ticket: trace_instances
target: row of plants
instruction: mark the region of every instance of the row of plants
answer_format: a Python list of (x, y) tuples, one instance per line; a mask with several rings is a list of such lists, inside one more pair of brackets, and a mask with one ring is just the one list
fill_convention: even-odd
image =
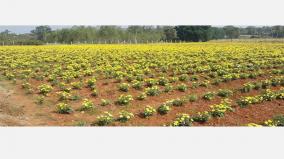
[(265, 90), (261, 95), (251, 96), (241, 97), (238, 101), (237, 99), (237, 103), (241, 108), (246, 107), (252, 104), (256, 104), (261, 103), (265, 101), (271, 101), (277, 99), (281, 100), (282, 99), (283, 101), (284, 97), (284, 89), (280, 89), (279, 91), (272, 91), (269, 89)]
[(277, 86), (284, 86), (284, 77), (282, 76), (280, 77), (273, 77), (272, 79), (268, 79), (257, 82), (251, 82), (245, 83), (241, 89), (240, 90), (245, 93), (249, 92), (254, 89), (255, 90), (263, 89), (267, 89), (271, 87), (272, 86), (276, 87)]
[(170, 125), (171, 126), (191, 126), (193, 122), (197, 122), (202, 123), (207, 122), (210, 118), (223, 117), (224, 117), (225, 113), (229, 111), (233, 111), (233, 109), (231, 105), (231, 101), (229, 99), (225, 99), (219, 104), (215, 104), (210, 106), (210, 111), (198, 112), (190, 117), (188, 114), (178, 114), (176, 118)]
[(275, 116), (271, 119), (269, 119), (259, 124), (253, 123), (246, 124), (246, 126), (253, 127), (260, 127), (264, 126), (273, 127), (283, 127), (284, 125), (284, 115), (277, 115)]

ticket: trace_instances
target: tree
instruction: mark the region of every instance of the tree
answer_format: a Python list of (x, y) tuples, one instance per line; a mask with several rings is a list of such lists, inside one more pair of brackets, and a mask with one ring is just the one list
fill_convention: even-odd
[(168, 41), (175, 40), (177, 39), (177, 33), (174, 27), (171, 26), (167, 26), (163, 28), (163, 32), (165, 37), (165, 40), (170, 40)]
[(226, 26), (223, 28), (225, 32), (226, 38), (230, 38), (231, 40), (235, 38), (238, 38), (240, 36), (240, 32), (239, 28), (232, 26)]
[(45, 25), (46, 26), (39, 26), (37, 27), (33, 30), (31, 32), (36, 35), (37, 39), (37, 40), (46, 41), (47, 34), (51, 32), (52, 30), (49, 26)]
[(278, 26), (274, 26), (271, 28), (272, 32), (272, 37), (276, 38), (280, 38), (284, 37), (284, 26), (282, 26), (276, 25)]
[(211, 37), (210, 35), (211, 39), (216, 39), (214, 40), (219, 39), (224, 39), (225, 37), (225, 33), (223, 28), (219, 27), (212, 27), (211, 30)]
[(204, 41), (202, 42), (210, 40), (210, 38), (211, 26), (207, 26), (206, 25), (202, 26), (176, 26), (175, 28), (177, 32), (177, 35), (180, 40), (187, 41), (194, 41), (192, 42)]

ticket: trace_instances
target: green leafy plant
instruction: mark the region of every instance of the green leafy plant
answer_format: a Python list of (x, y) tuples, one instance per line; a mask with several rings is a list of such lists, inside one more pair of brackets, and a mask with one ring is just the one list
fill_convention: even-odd
[(69, 100), (70, 99), (72, 95), (70, 93), (63, 91), (59, 91), (61, 92), (57, 92), (58, 97), (59, 95), (59, 100), (61, 101), (65, 100)]
[(98, 116), (97, 119), (97, 121), (93, 124), (92, 125), (106, 126), (107, 125), (111, 124), (114, 120), (114, 118), (112, 114), (108, 112), (104, 112), (103, 114)]
[(225, 112), (230, 111), (234, 110), (233, 109), (231, 106), (231, 102), (227, 99), (223, 100), (220, 104), (217, 104), (210, 106), (211, 110), (210, 109), (210, 114), (214, 117), (223, 117), (225, 114)]
[(57, 105), (57, 112), (61, 114), (69, 114), (73, 112), (73, 110), (68, 104), (64, 103), (60, 103), (58, 104)]
[(246, 107), (251, 104), (254, 104), (262, 102), (263, 100), (261, 96), (249, 96), (247, 97), (242, 97), (241, 99), (237, 100), (237, 104), (241, 107), (243, 108)]
[(121, 83), (119, 86), (119, 90), (124, 92), (128, 92), (129, 88), (129, 84), (127, 83)]
[(208, 92), (203, 95), (203, 99), (208, 100), (212, 100), (214, 98), (215, 94), (214, 92)]
[(154, 108), (150, 106), (146, 106), (146, 107), (143, 112), (144, 113), (142, 113), (145, 118), (149, 117), (155, 114), (156, 112), (156, 110)]
[(147, 87), (152, 87), (158, 83), (156, 79), (149, 78), (151, 79), (147, 79), (146, 78), (145, 83)]
[(274, 116), (272, 120), (274, 121), (274, 124), (275, 122), (277, 126), (284, 126), (284, 115), (277, 115), (275, 116)]
[(197, 95), (191, 94), (193, 95), (188, 95), (187, 97), (189, 102), (194, 102), (198, 100), (198, 99)]
[(177, 86), (177, 90), (182, 91), (180, 92), (185, 92), (188, 88), (189, 87), (185, 84), (181, 84)]
[(31, 84), (27, 82), (26, 82), (22, 84), (22, 88), (25, 89), (30, 89), (31, 88)]
[(80, 82), (72, 82), (71, 85), (73, 88), (74, 89), (81, 89), (83, 86), (84, 85)]
[(180, 79), (177, 77), (171, 77), (170, 79), (169, 77), (169, 82), (172, 83), (174, 83), (178, 81)]
[(210, 85), (210, 81), (206, 80), (202, 82), (201, 81), (200, 86), (204, 87), (208, 87)]
[(190, 116), (187, 114), (178, 114), (176, 118), (171, 124), (171, 126), (191, 126), (193, 121), (192, 117), (191, 119)]
[(46, 95), (51, 92), (53, 88), (52, 87), (52, 86), (45, 84), (43, 84), (38, 87), (40, 95), (41, 94)]
[(134, 117), (133, 113), (125, 111), (121, 111), (119, 114), (119, 116), (118, 120), (121, 122), (126, 122), (132, 118)]
[(135, 81), (132, 81), (132, 87), (137, 90), (139, 90), (143, 88), (143, 82), (137, 80), (133, 80)]
[(138, 100), (143, 100), (147, 97), (146, 93), (142, 92), (144, 93), (139, 94), (136, 98)]
[(101, 104), (99, 105), (104, 106), (106, 106), (110, 104), (111, 103), (110, 100), (105, 99), (101, 99)]
[(178, 98), (176, 99), (175, 99), (172, 101), (172, 105), (175, 106), (180, 107), (178, 106), (183, 106), (185, 102), (185, 100)]
[(40, 95), (40, 97), (39, 95), (36, 99), (36, 103), (39, 104), (43, 104), (44, 102), (45, 96)]
[(179, 76), (179, 80), (182, 81), (187, 81), (189, 78), (190, 77), (186, 74), (181, 74), (183, 75)]
[(196, 75), (192, 75), (190, 78), (191, 81), (198, 81), (198, 76)]
[(163, 115), (168, 113), (171, 109), (169, 105), (165, 104), (163, 104), (158, 108), (158, 112)]
[(168, 79), (164, 77), (160, 77), (158, 80), (158, 84), (162, 86), (164, 86), (168, 84), (169, 82), (169, 80)]
[(90, 110), (94, 108), (94, 103), (90, 100), (85, 98), (83, 101), (82, 105), (80, 109), (80, 111), (86, 111)]
[(164, 90), (164, 92), (168, 93), (169, 92), (173, 91), (173, 86), (169, 84), (166, 84)]
[(230, 90), (226, 89), (220, 89), (217, 94), (218, 96), (223, 97), (228, 97), (232, 95), (234, 93)]
[(197, 122), (201, 122), (202, 123), (207, 122), (210, 118), (210, 114), (206, 111), (204, 112), (199, 112), (195, 115), (192, 117), (193, 121)]
[(132, 102), (133, 98), (131, 95), (120, 95), (120, 96), (116, 102), (117, 104), (122, 105), (128, 105), (130, 102), (131, 100)]
[(149, 96), (156, 96), (160, 94), (160, 91), (158, 86), (154, 86), (152, 87), (146, 88), (146, 94)]
[(95, 86), (96, 82), (96, 78), (94, 77), (91, 78), (86, 81), (88, 87), (90, 87)]
[(98, 96), (98, 93), (96, 89), (92, 90), (92, 91), (91, 95), (95, 97)]

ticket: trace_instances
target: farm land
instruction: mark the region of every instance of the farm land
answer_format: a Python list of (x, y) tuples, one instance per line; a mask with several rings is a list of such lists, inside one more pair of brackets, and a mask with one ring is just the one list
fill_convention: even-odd
[(204, 42), (202, 43), (189, 43), (131, 44), (66, 45), (26, 46), (0, 46), (0, 125), (5, 126), (284, 126), (284, 44), (280, 42)]

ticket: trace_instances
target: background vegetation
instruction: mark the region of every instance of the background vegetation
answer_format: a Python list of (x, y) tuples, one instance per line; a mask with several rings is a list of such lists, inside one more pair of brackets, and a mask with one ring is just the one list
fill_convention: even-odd
[(181, 41), (194, 42), (222, 39), (227, 39), (250, 38), (248, 39), (257, 38), (284, 38), (284, 26), (253, 26), (241, 27), (231, 26), (215, 27), (209, 25), (205, 26), (130, 26), (126, 27), (114, 26), (72, 26), (71, 28), (67, 28), (56, 30), (52, 30), (51, 27), (46, 25), (47, 26), (39, 26), (27, 34), (19, 34), (11, 33), (8, 29), (0, 33), (0, 41), (2, 45), (39, 45), (49, 43), (64, 43), (70, 44), (79, 43), (147, 43), (163, 41), (172, 42), (177, 42)]

